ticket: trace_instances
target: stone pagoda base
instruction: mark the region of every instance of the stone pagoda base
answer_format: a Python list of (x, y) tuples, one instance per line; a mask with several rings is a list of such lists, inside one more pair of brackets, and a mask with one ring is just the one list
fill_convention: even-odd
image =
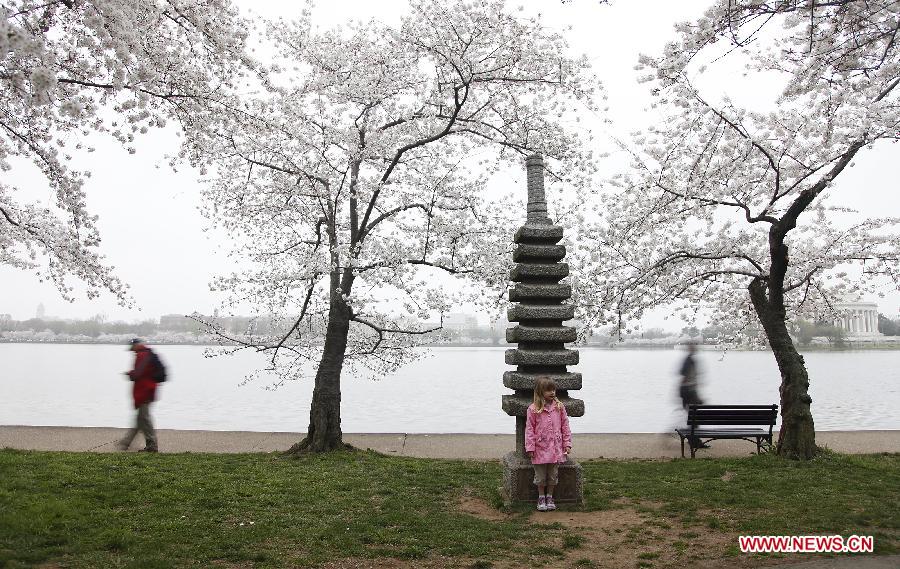
[[(530, 459), (521, 457), (516, 451), (504, 455), (501, 461), (503, 469), (503, 485), (501, 492), (505, 507), (518, 503), (536, 503), (537, 497), (537, 486), (533, 483), (534, 471)], [(584, 501), (583, 490), (584, 479), (581, 465), (570, 459), (559, 465), (559, 481), (554, 492), (554, 498), (557, 503), (583, 505)]]

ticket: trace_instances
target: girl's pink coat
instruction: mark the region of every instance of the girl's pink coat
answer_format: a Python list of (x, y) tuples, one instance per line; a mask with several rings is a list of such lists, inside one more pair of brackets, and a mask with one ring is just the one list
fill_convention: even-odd
[(525, 452), (533, 452), (532, 464), (561, 463), (566, 462), (565, 449), (571, 447), (571, 433), (567, 414), (564, 407), (557, 409), (555, 402), (550, 406), (546, 406), (540, 413), (536, 412), (533, 403), (528, 407), (527, 412), (525, 439)]

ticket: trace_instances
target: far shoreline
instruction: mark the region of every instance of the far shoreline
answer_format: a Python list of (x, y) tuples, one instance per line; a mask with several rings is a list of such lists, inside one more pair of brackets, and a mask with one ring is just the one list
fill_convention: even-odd
[[(846, 342), (846, 346), (838, 347), (816, 345), (796, 347), (799, 352), (849, 352), (872, 351), (900, 351), (900, 341), (883, 343), (863, 342)], [(585, 345), (569, 344), (570, 348), (613, 351), (622, 350), (644, 350), (661, 351), (682, 349), (685, 344), (627, 344), (609, 345), (589, 344)], [(126, 345), (127, 341), (56, 340), (26, 341), (19, 339), (8, 339), (0, 337), (0, 344), (25, 345)], [(182, 340), (174, 341), (159, 340), (151, 338), (146, 339), (147, 344), (153, 346), (190, 346), (210, 348), (238, 348), (239, 344), (218, 344), (207, 341), (187, 342)], [(465, 343), (433, 343), (416, 346), (418, 348), (486, 348), (509, 349), (516, 344), (500, 344), (467, 342)], [(723, 351), (762, 352), (769, 351), (769, 347), (726, 346), (715, 344), (696, 344), (697, 348), (707, 351)]]

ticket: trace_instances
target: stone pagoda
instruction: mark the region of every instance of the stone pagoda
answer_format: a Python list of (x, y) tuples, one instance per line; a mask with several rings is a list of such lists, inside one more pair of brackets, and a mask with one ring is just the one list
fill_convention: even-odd
[[(563, 228), (553, 224), (548, 216), (544, 190), (543, 158), (539, 153), (526, 158), (528, 198), (526, 223), (515, 233), (513, 259), (516, 264), (509, 277), (516, 284), (509, 290), (509, 300), (515, 304), (508, 311), (508, 321), (517, 325), (507, 329), (506, 338), (508, 343), (518, 343), (518, 348), (506, 350), (505, 364), (518, 366), (515, 371), (506, 371), (503, 376), (503, 384), (516, 392), (502, 397), (502, 408), (508, 415), (516, 417), (516, 450), (503, 457), (503, 494), (506, 505), (521, 501), (533, 502), (537, 497), (537, 490), (533, 482), (533, 468), (525, 452), (526, 410), (533, 400), (533, 390), (538, 376), (550, 376), (558, 385), (557, 395), (571, 418), (584, 415), (584, 404), (582, 400), (570, 398), (567, 391), (581, 389), (582, 374), (567, 371), (567, 366), (578, 364), (579, 351), (565, 348), (565, 343), (576, 341), (576, 329), (561, 323), (574, 317), (574, 306), (566, 302), (571, 296), (571, 286), (559, 282), (569, 275), (568, 265), (563, 262), (567, 249), (559, 243), (563, 236)], [(583, 478), (581, 465), (569, 459), (559, 470), (559, 483), (554, 494), (557, 502), (583, 503)]]

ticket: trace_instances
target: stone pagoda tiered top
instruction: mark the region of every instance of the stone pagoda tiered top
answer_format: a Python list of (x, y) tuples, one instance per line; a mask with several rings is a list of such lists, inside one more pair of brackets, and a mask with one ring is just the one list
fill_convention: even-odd
[(558, 384), (558, 396), (570, 416), (582, 416), (584, 412), (584, 401), (568, 397), (568, 391), (581, 389), (582, 382), (581, 373), (567, 372), (567, 366), (578, 364), (579, 351), (566, 348), (564, 344), (576, 340), (576, 328), (562, 325), (564, 321), (574, 318), (574, 306), (566, 302), (571, 296), (571, 286), (559, 282), (569, 275), (569, 266), (563, 262), (566, 252), (565, 247), (559, 243), (563, 236), (563, 228), (553, 224), (548, 216), (544, 188), (543, 158), (539, 153), (527, 158), (528, 199), (526, 223), (515, 233), (513, 259), (516, 264), (510, 274), (510, 280), (516, 283), (509, 292), (509, 300), (515, 303), (508, 311), (508, 320), (519, 324), (506, 330), (506, 340), (511, 343), (518, 343), (518, 348), (505, 351), (506, 364), (517, 366), (516, 370), (504, 372), (503, 381), (506, 387), (515, 390), (514, 394), (503, 396), (502, 407), (507, 414), (517, 417), (517, 450), (524, 455), (524, 430), (527, 407), (532, 402), (534, 385), (539, 376), (548, 376)]

